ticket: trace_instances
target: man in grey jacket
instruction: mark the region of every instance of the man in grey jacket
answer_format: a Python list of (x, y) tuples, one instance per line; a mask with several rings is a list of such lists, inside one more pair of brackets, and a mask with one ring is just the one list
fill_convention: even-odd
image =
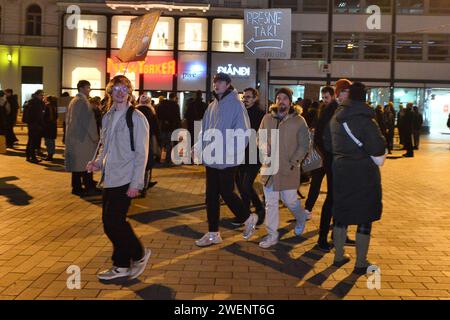
[[(149, 138), (149, 125), (144, 115), (139, 110), (132, 110), (131, 100), (132, 88), (130, 81), (124, 76), (116, 76), (111, 80), (106, 89), (110, 107), (108, 113), (103, 117), (102, 124), (101, 141), (102, 147), (98, 156), (95, 161), (90, 161), (87, 166), (87, 171), (102, 171), (102, 177), (100, 182), (104, 185), (103, 198), (103, 209), (102, 218), (104, 226), (104, 231), (113, 244), (113, 253), (112, 257), (113, 267), (98, 274), (99, 280), (112, 280), (118, 278), (128, 277), (133, 280), (143, 273), (150, 257), (151, 253), (150, 249), (145, 249), (135, 234), (131, 226), (127, 221), (127, 213), (131, 203), (131, 199), (136, 197), (144, 185), (144, 177), (148, 154)], [(132, 127), (127, 122), (127, 112), (131, 112)]]
[(202, 238), (196, 241), (197, 246), (203, 247), (221, 243), (222, 239), (219, 232), (220, 204), (220, 195), (234, 215), (246, 226), (243, 235), (245, 239), (249, 239), (254, 233), (258, 218), (257, 214), (250, 214), (249, 208), (245, 208), (244, 203), (234, 191), (235, 177), (238, 166), (243, 163), (245, 156), (246, 143), (236, 143), (235, 138), (242, 138), (246, 131), (250, 129), (250, 123), (247, 111), (239, 99), (237, 91), (231, 86), (231, 78), (226, 73), (219, 73), (214, 78), (214, 93), (215, 99), (209, 106), (202, 120), (202, 130), (199, 136), (199, 140), (194, 147), (194, 159), (199, 156), (203, 157), (206, 168), (206, 199), (209, 230)]
[(82, 80), (77, 83), (78, 93), (70, 102), (66, 116), (65, 155), (65, 170), (72, 173), (72, 194), (80, 196), (89, 195), (95, 195), (98, 191), (95, 187), (92, 173), (88, 173), (85, 169), (87, 164), (92, 158), (98, 144), (99, 139), (94, 112), (88, 100), (90, 92), (90, 84), (87, 80)]

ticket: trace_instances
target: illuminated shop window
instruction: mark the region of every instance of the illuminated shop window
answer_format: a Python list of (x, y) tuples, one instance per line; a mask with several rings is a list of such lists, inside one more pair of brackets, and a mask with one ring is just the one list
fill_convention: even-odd
[(78, 30), (77, 37), (77, 47), (97, 47), (98, 24), (99, 23), (95, 20), (80, 20), (78, 21), (77, 30)]
[[(86, 80), (90, 82), (91, 88), (98, 89), (103, 87), (101, 80), (102, 78), (101, 72), (99, 69), (95, 68), (78, 67), (73, 70), (71, 75), (72, 81), (71, 88), (77, 88), (77, 83), (81, 80)], [(92, 96), (100, 96), (101, 94), (100, 90), (92, 90), (90, 94)], [(72, 90), (72, 96), (77, 95), (77, 90)]]
[(243, 20), (233, 19), (215, 19), (213, 22), (213, 51), (232, 52), (244, 52), (243, 41)]
[(66, 15), (65, 19), (66, 21), (64, 29), (64, 46), (67, 47), (90, 48), (106, 48), (106, 34), (107, 24), (106, 17), (94, 15), (82, 15), (78, 21), (73, 21), (77, 24), (70, 28), (68, 26), (72, 21), (67, 19), (71, 16)]
[(206, 89), (207, 66), (206, 59), (207, 61), (206, 53), (198, 52), (193, 53), (189, 52), (180, 52), (178, 59), (178, 90), (183, 91), (193, 91), (200, 90), (205, 91)]
[[(154, 31), (149, 49), (154, 50), (173, 50), (174, 44), (174, 19), (170, 17), (160, 17)], [(111, 44), (112, 48), (120, 49), (124, 42), (131, 23), (132, 19), (137, 18), (134, 16), (114, 16), (112, 19), (112, 33)]]
[(181, 18), (180, 21), (179, 49), (189, 51), (207, 51), (207, 46), (208, 26), (207, 19), (193, 18)]
[[(76, 94), (76, 84), (81, 80), (87, 80), (91, 82), (91, 89), (101, 89), (105, 87), (106, 63), (106, 53), (102, 50), (96, 50), (68, 49), (63, 51), (63, 77), (62, 88), (74, 89)], [(98, 92), (91, 94), (96, 96), (100, 93)]]

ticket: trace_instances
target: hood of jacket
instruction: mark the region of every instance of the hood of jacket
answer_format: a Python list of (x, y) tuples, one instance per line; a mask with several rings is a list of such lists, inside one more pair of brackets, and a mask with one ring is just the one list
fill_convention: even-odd
[(219, 101), (226, 100), (228, 96), (228, 100), (230, 98), (229, 96), (233, 93), (235, 94), (233, 95), (238, 95), (238, 93), (232, 85), (230, 85), (230, 86), (224, 93), (221, 97), (215, 92), (213, 92), (213, 95), (217, 101)]
[(375, 118), (375, 111), (371, 108), (365, 102), (359, 101), (348, 100), (341, 105), (337, 112), (336, 116), (336, 120), (340, 123), (346, 122), (348, 120), (354, 117), (360, 117)]
[[(269, 111), (272, 117), (278, 119), (278, 109), (279, 109), (274, 103), (269, 109)], [(296, 112), (293, 106), (291, 105), (289, 110), (287, 116), (292, 114)]]

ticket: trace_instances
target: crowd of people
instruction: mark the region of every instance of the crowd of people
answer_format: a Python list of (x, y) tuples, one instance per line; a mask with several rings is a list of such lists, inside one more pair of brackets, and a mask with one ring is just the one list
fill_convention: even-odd
[[(137, 278), (145, 269), (152, 251), (144, 247), (127, 221), (127, 213), (133, 197), (144, 197), (157, 182), (152, 180), (152, 170), (156, 163), (172, 163), (171, 151), (175, 144), (171, 138), (174, 131), (183, 127), (191, 134), (192, 157), (209, 148), (222, 148), (224, 159), (229, 151), (224, 149), (228, 139), (227, 130), (254, 130), (257, 139), (249, 139), (244, 146), (236, 145), (233, 155), (244, 155), (244, 160), (203, 163), (206, 168), (206, 212), (209, 231), (194, 243), (201, 248), (223, 242), (219, 228), (221, 200), (235, 216), (231, 224), (243, 228), (243, 238), (247, 240), (253, 236), (257, 226), (264, 224), (268, 234), (258, 243), (261, 248), (269, 249), (279, 242), (279, 201), (281, 200), (295, 218), (294, 234), (298, 236), (302, 235), (318, 198), (323, 180), (327, 180), (327, 193), (321, 212), (317, 249), (328, 253), (335, 247), (334, 265), (339, 267), (351, 260), (344, 250), (345, 245), (356, 246), (355, 273), (363, 274), (371, 263), (367, 259), (372, 223), (381, 218), (381, 179), (379, 167), (394, 148), (394, 131), (397, 126), (402, 147), (406, 152), (405, 157), (412, 157), (418, 148), (423, 117), (410, 102), (404, 109), (401, 104), (397, 115), (392, 103), (374, 108), (366, 103), (367, 91), (364, 84), (340, 78), (333, 86), (324, 86), (321, 91), (321, 100), (299, 99), (293, 102), (293, 92), (288, 88), (277, 89), (274, 101), (267, 106), (259, 101), (259, 91), (254, 88), (245, 88), (241, 99), (228, 74), (220, 73), (213, 78), (213, 98), (209, 105), (204, 102), (201, 91), (188, 101), (182, 119), (176, 93), (170, 93), (168, 100), (161, 96), (157, 105), (146, 93), (135, 100), (131, 83), (125, 76), (116, 76), (107, 85), (105, 98), (90, 97), (90, 83), (84, 79), (78, 83), (76, 96), (70, 99), (64, 123), (64, 158), (66, 171), (72, 174), (72, 194), (82, 197), (103, 194), (102, 219), (105, 233), (113, 244), (112, 267), (98, 275), (98, 279), (106, 281), (122, 277)], [(58, 114), (58, 98), (46, 95), (39, 89), (23, 107), (23, 121), (28, 127), (27, 160), (33, 163), (43, 161), (38, 157), (43, 137), (47, 151), (46, 161), (54, 161)], [(0, 117), (1, 129), (11, 149), (17, 141), (13, 131), (19, 108), (17, 98), (11, 90), (0, 91)], [(306, 173), (302, 164), (313, 151), (319, 155), (320, 166)], [(210, 129), (218, 131), (227, 139), (222, 145), (217, 146), (209, 133)], [(311, 183), (304, 207), (301, 202), (300, 184), (306, 181)], [(351, 240), (346, 234), (349, 225), (357, 225), (356, 240)], [(278, 131), (276, 139), (261, 139), (261, 132)], [(262, 197), (255, 189), (254, 184), (259, 175), (263, 189)], [(279, 168), (274, 173), (269, 169), (275, 152)], [(259, 150), (256, 163), (250, 162), (251, 150)], [(201, 121), (201, 133), (195, 137), (195, 121)], [(101, 181), (94, 181), (94, 171), (101, 171)]]

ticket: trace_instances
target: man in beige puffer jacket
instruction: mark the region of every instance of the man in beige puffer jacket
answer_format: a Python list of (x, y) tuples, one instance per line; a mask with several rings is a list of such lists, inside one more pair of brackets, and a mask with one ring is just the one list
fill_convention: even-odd
[[(305, 227), (306, 219), (306, 213), (297, 197), (297, 190), (299, 186), (300, 178), (301, 163), (307, 154), (310, 142), (307, 124), (303, 117), (296, 113), (292, 105), (292, 91), (288, 88), (280, 88), (276, 94), (276, 104), (271, 108), (271, 112), (263, 118), (258, 134), (258, 143), (262, 153), (263, 165), (261, 172), (261, 179), (264, 186), (264, 191), (266, 202), (266, 227), (268, 234), (259, 244), (262, 248), (268, 248), (278, 243), (279, 211), (278, 203), (280, 195), (284, 204), (294, 215), (297, 221), (295, 229), (295, 235), (301, 235)], [(276, 136), (270, 133), (278, 128)], [(269, 159), (270, 163), (264, 160)]]

